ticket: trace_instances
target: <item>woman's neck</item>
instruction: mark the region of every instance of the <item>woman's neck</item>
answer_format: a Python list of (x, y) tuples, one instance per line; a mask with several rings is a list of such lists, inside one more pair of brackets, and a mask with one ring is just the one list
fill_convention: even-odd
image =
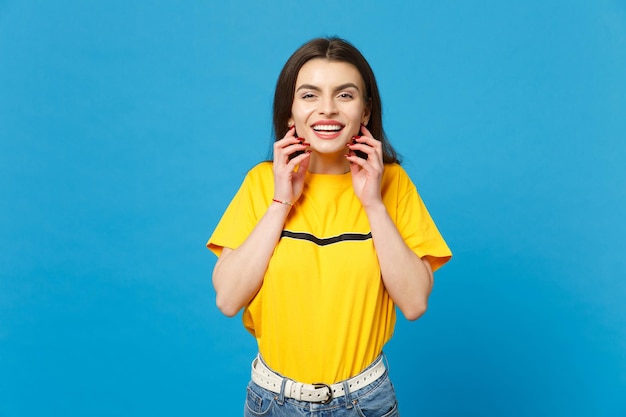
[(310, 157), (311, 159), (308, 168), (308, 172), (315, 174), (344, 174), (350, 171), (349, 163), (345, 158), (343, 154), (339, 155), (330, 155), (320, 154), (313, 152)]

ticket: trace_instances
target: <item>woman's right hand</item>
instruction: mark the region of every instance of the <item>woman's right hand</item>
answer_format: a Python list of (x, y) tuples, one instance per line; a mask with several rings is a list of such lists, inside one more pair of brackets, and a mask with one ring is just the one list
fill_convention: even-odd
[[(274, 198), (280, 201), (295, 203), (302, 193), (304, 185), (304, 180), (310, 159), (309, 144), (305, 143), (303, 138), (299, 138), (295, 136), (295, 127), (291, 127), (284, 137), (274, 143), (273, 151), (274, 157), (273, 161), (274, 183)], [(291, 158), (289, 158), (298, 152), (303, 152)]]

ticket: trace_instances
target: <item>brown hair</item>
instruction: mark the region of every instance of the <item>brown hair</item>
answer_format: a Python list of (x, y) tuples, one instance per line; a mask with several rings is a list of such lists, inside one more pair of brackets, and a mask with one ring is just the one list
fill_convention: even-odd
[(382, 121), (382, 105), (375, 77), (370, 65), (357, 48), (345, 40), (334, 37), (328, 38), (316, 38), (306, 43), (293, 53), (284, 66), (278, 78), (275, 91), (273, 109), (273, 130), (275, 141), (281, 140), (288, 128), (288, 121), (291, 116), (291, 110), (294, 98), (296, 81), (300, 70), (305, 63), (312, 59), (319, 58), (327, 59), (331, 61), (348, 63), (354, 66), (359, 72), (364, 82), (365, 88), (365, 101), (368, 102), (371, 114), (367, 126), (374, 138), (381, 141), (383, 146), (383, 162), (388, 163), (400, 163), (400, 157), (389, 142), (384, 132)]

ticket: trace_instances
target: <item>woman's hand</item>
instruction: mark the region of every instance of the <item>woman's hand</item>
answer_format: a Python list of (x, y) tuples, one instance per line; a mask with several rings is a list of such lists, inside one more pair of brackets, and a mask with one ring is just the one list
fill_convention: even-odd
[[(361, 126), (361, 130), (363, 136), (355, 136), (355, 143), (350, 143), (347, 145), (350, 151), (346, 157), (350, 163), (353, 187), (356, 195), (366, 209), (371, 206), (382, 203), (381, 188), (382, 177), (384, 169), (382, 143), (372, 137), (371, 133), (365, 126)], [(367, 160), (356, 155), (356, 150), (367, 154)]]
[[(273, 163), (274, 181), (274, 198), (278, 200), (293, 203), (301, 196), (304, 185), (304, 180), (310, 159), (309, 143), (304, 143), (304, 139), (295, 137), (295, 127), (291, 127), (282, 139), (274, 143), (273, 151), (274, 157)], [(302, 153), (292, 157), (298, 152)]]

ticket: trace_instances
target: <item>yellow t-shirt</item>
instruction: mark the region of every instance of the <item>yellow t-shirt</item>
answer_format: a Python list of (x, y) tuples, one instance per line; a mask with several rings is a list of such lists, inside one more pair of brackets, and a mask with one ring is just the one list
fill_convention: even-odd
[[(243, 315), (244, 326), (255, 336), (261, 356), (274, 371), (297, 381), (307, 383), (334, 383), (358, 374), (376, 358), (393, 333), (396, 317), (394, 304), (384, 287), (367, 217), (352, 187), (351, 174), (328, 175), (306, 173), (304, 192), (290, 212), (279, 242), (269, 263), (261, 289), (245, 309)], [(450, 259), (451, 253), (439, 232), (406, 172), (398, 164), (387, 164), (385, 168), (382, 183), (382, 193), (384, 204), (408, 246), (420, 257), (430, 255), (435, 270)], [(267, 209), (273, 198), (273, 175), (271, 162), (263, 162), (250, 170), (207, 244), (208, 248), (219, 256), (222, 247), (236, 248), (243, 243)]]

